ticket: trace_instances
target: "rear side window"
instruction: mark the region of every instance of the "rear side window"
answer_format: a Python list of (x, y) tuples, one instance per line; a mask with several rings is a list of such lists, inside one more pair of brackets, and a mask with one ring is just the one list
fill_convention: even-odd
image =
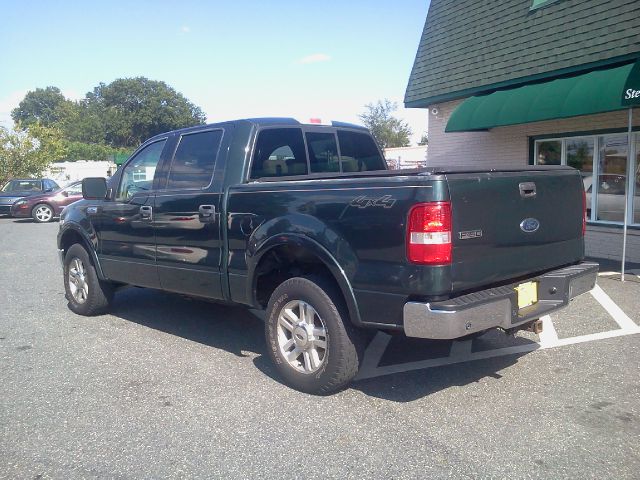
[(368, 135), (363, 133), (339, 130), (338, 134), (343, 172), (354, 172), (378, 170), (386, 170), (385, 162), (379, 152), (374, 140)]
[(180, 140), (170, 167), (166, 189), (200, 189), (205, 188), (211, 183), (218, 151), (223, 134), (223, 130), (214, 130), (183, 135)]
[(310, 169), (312, 173), (325, 172), (340, 172), (340, 166), (335, 134), (331, 133), (306, 132), (306, 136), (309, 158)]
[(250, 178), (254, 179), (268, 177), (304, 175), (308, 173), (304, 142), (301, 129), (297, 128), (275, 128), (260, 131), (256, 143), (251, 170)]

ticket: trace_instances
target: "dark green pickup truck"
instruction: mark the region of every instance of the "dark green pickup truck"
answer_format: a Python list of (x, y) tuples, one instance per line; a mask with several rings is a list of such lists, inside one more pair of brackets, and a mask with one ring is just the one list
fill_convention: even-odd
[(105, 312), (118, 286), (130, 284), (266, 310), (266, 337), (269, 354), (288, 385), (310, 393), (328, 393), (346, 385), (358, 371), (369, 329), (403, 332), (406, 336), (435, 339), (455, 339), (497, 328), (510, 331), (539, 325), (539, 317), (567, 305), (571, 298), (590, 290), (595, 284), (598, 265), (584, 262), (585, 201), (579, 172), (568, 167), (529, 167), (497, 170), (432, 168), (391, 172), (367, 129), (350, 124), (304, 125), (290, 119), (248, 119), (192, 128), (161, 134), (145, 142), (106, 184), (103, 179), (86, 179), (83, 184), (83, 199), (66, 208), (61, 216), (58, 246), (64, 267), (64, 282), (70, 309), (85, 316)]

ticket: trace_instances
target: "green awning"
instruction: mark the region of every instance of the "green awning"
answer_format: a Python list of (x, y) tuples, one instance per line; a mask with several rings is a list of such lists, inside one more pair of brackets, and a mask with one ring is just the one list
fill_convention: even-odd
[(452, 113), (446, 127), (445, 132), (455, 132), (485, 130), (489, 128), (600, 113), (624, 109), (629, 107), (623, 105), (622, 100), (625, 87), (632, 71), (640, 69), (640, 60), (634, 70), (634, 63), (613, 68), (598, 70), (583, 74), (496, 92), (490, 94), (471, 97), (463, 101)]

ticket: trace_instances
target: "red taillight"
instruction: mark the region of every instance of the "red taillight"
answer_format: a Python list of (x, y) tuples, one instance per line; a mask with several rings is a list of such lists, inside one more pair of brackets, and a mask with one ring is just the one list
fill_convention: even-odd
[(586, 233), (587, 212), (586, 197), (586, 193), (584, 189), (582, 189), (583, 210), (582, 225), (582, 236), (584, 237)]
[(451, 239), (451, 202), (431, 202), (414, 205), (409, 214), (407, 229), (407, 255), (410, 262), (419, 264), (438, 265), (451, 263), (451, 254), (452, 250)]

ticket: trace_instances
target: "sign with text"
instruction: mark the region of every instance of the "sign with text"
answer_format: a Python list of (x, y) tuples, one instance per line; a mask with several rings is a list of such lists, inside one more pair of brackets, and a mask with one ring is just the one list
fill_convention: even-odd
[(631, 107), (636, 106), (640, 106), (640, 60), (637, 60), (630, 72), (625, 83), (622, 95), (622, 105)]

